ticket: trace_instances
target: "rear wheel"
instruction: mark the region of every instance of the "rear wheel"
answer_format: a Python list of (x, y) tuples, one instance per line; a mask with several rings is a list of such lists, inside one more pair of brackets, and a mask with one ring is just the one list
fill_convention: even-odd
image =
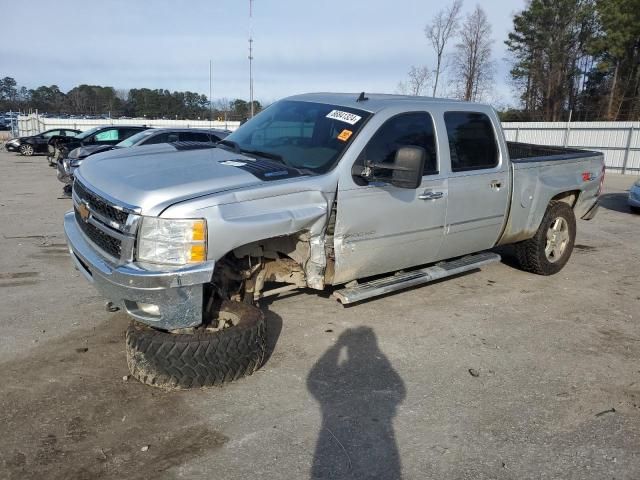
[(28, 156), (32, 156), (34, 153), (34, 149), (32, 145), (28, 144), (23, 144), (25, 145), (21, 145), (20, 149), (20, 153), (23, 155)]
[(633, 213), (640, 214), (640, 207), (630, 206), (630, 209)]
[(551, 275), (560, 271), (568, 261), (571, 255), (575, 241), (576, 229), (576, 222), (572, 208), (564, 202), (551, 202), (536, 233), (532, 238), (515, 245), (516, 254), (519, 265), (523, 270), (542, 275)]
[(132, 375), (144, 384), (171, 389), (184, 389), (214, 386), (233, 381), (256, 371), (261, 365), (264, 358), (266, 345), (266, 327), (262, 311), (256, 307), (242, 303), (229, 301), (222, 301), (217, 313), (216, 327), (200, 328), (174, 333), (157, 330), (133, 320), (127, 331), (126, 336), (127, 364)]

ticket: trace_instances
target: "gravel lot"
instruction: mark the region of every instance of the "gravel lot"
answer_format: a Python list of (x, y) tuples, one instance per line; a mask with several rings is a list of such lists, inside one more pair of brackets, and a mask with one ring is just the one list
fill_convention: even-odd
[(265, 365), (253, 376), (222, 388), (175, 393), (156, 390), (127, 378), (123, 334), (128, 321), (125, 315), (107, 313), (99, 296), (72, 267), (62, 233), (62, 215), (72, 203), (60, 198), (61, 186), (43, 156), (28, 158), (2, 152), (0, 186), (0, 426), (0, 479), (170, 479), (174, 478), (231, 479), (379, 478), (384, 479), (521, 479), (526, 478), (639, 479), (640, 471), (640, 216), (627, 212), (625, 191), (635, 179), (609, 173), (601, 211), (593, 222), (579, 221), (576, 251), (566, 268), (555, 277), (541, 277), (517, 271), (507, 259), (479, 272), (344, 308), (327, 296), (306, 292), (282, 296), (266, 304), (271, 353)]

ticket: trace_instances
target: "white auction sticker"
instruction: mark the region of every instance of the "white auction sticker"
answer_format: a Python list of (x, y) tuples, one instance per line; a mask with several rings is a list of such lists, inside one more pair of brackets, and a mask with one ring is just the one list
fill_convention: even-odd
[(334, 119), (353, 125), (357, 123), (362, 117), (352, 113), (338, 110), (333, 110), (325, 116), (327, 118)]

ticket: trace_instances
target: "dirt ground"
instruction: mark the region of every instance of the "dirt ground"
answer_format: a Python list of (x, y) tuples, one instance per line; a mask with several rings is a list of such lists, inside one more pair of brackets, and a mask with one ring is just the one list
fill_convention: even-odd
[(107, 313), (99, 296), (72, 267), (62, 234), (62, 214), (70, 208), (70, 200), (60, 198), (61, 185), (42, 156), (27, 158), (2, 152), (0, 156), (0, 415), (0, 479), (243, 479), (368, 478), (391, 479), (639, 479), (640, 467), (640, 216), (628, 212), (625, 192), (635, 178), (608, 174), (602, 208), (593, 222), (578, 221), (577, 246), (568, 266), (555, 277), (541, 277), (518, 271), (508, 259), (475, 273), (345, 308), (327, 296), (309, 292), (284, 295), (266, 304), (271, 356), (255, 375), (222, 388), (168, 393), (142, 385), (127, 376), (123, 336), (128, 320), (122, 313)]

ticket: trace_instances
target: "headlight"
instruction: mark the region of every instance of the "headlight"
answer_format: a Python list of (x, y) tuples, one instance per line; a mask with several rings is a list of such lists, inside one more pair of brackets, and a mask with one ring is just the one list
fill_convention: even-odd
[(197, 263), (205, 261), (207, 256), (207, 225), (205, 219), (168, 219), (153, 217), (143, 217), (139, 232), (136, 257), (138, 261), (159, 264), (176, 266)]

